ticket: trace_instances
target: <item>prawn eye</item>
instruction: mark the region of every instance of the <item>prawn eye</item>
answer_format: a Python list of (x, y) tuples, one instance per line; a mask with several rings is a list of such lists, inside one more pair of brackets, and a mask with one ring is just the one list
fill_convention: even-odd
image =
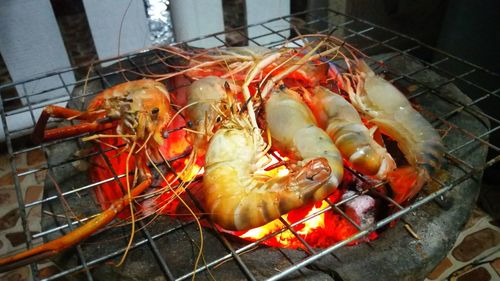
[(282, 91), (284, 91), (286, 88), (285, 84), (281, 84), (280, 86), (279, 84), (279, 89)]
[(230, 91), (231, 89), (229, 84), (227, 80), (226, 82), (225, 80), (224, 87), (226, 91)]
[(156, 120), (158, 117), (159, 109), (155, 107), (155, 109), (154, 107), (151, 111), (151, 116), (152, 120)]

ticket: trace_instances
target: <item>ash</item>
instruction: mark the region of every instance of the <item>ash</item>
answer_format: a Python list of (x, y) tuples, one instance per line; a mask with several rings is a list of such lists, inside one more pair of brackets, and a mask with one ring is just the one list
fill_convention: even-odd
[[(347, 202), (344, 207), (345, 209), (345, 213), (362, 228), (365, 229), (371, 227), (375, 223), (376, 203), (375, 199), (367, 195), (361, 195)], [(354, 191), (346, 191), (342, 196), (342, 200), (350, 198), (356, 194)]]

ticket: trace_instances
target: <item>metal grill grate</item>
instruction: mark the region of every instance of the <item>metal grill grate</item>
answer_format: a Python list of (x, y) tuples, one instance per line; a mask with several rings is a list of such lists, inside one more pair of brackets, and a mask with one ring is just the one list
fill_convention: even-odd
[[(306, 266), (333, 253), (351, 242), (387, 225), (392, 221), (420, 207), (445, 195), (463, 182), (477, 177), (486, 169), (499, 161), (499, 147), (487, 140), (500, 129), (500, 120), (491, 112), (479, 110), (485, 104), (499, 104), (500, 89), (498, 83), (499, 75), (459, 58), (436, 49), (407, 36), (350, 16), (329, 10), (327, 15), (310, 21), (296, 20), (300, 18), (309, 18), (316, 11), (307, 11), (247, 27), (267, 30), (262, 35), (248, 38), (244, 27), (182, 43), (189, 45), (207, 39), (225, 46), (224, 35), (236, 32), (243, 41), (236, 45), (254, 44), (271, 47), (282, 44), (292, 34), (303, 33), (326, 33), (335, 28), (342, 38), (369, 55), (386, 54), (375, 59), (389, 66), (391, 61), (403, 58), (420, 66), (408, 72), (387, 67), (387, 73), (393, 83), (411, 85), (417, 87), (409, 98), (413, 100), (423, 97), (431, 100), (435, 99), (447, 104), (449, 109), (445, 112), (423, 111), (435, 126), (461, 135), (461, 143), (447, 144), (447, 163), (460, 171), (443, 180), (433, 179), (439, 190), (418, 198), (413, 204), (407, 207), (400, 207), (399, 211), (379, 221), (367, 230), (355, 225), (360, 230), (357, 234), (326, 249), (315, 249), (302, 240), (308, 252), (305, 258), (298, 260), (291, 259), (285, 252), (279, 250), (283, 262), (273, 275), (264, 277), (274, 280), (298, 273), (299, 278)], [(22, 177), (45, 172), (47, 183), (67, 181), (64, 177), (57, 176), (78, 161), (87, 159), (92, 156), (54, 155), (58, 148), (67, 144), (76, 149), (82, 146), (78, 136), (38, 145), (20, 146), (14, 138), (30, 133), (35, 123), (35, 113), (54, 100), (55, 93), (64, 92), (64, 97), (55, 100), (83, 108), (82, 98), (91, 97), (102, 89), (114, 85), (116, 78), (125, 75), (130, 79), (134, 79), (134, 72), (147, 73), (163, 55), (155, 50), (149, 50), (94, 63), (93, 70), (87, 78), (71, 83), (65, 81), (64, 76), (77, 68), (62, 69), (23, 81), (18, 81), (0, 86), (0, 93), (14, 87), (22, 96), (2, 99), (0, 110), (18, 198), (21, 217), (28, 246), (41, 238), (59, 236), (87, 220), (94, 214), (100, 212), (96, 203), (78, 216), (79, 221), (65, 211), (51, 215), (60, 218), (58, 226), (33, 233), (28, 226), (27, 215), (32, 208), (54, 204), (62, 206), (62, 198), (73, 203), (86, 194), (90, 198), (93, 191), (101, 182), (75, 186), (58, 192), (48, 192), (42, 200), (24, 203)], [(133, 244), (131, 249), (142, 249), (152, 255), (155, 264), (168, 280), (184, 280), (193, 277), (193, 260), (187, 260), (183, 269), (174, 268), (161, 252), (173, 250), (158, 247), (158, 241), (171, 239), (169, 248), (200, 243), (185, 229), (194, 227), (193, 221), (174, 221), (167, 229), (160, 229), (145, 222), (138, 223), (141, 229)], [(225, 251), (223, 255), (205, 257), (205, 261), (196, 270), (197, 274), (215, 270), (229, 263), (245, 278), (255, 281), (263, 276), (255, 274), (259, 270), (245, 260), (244, 255), (262, 247), (259, 242), (299, 225), (303, 220), (291, 225), (284, 224), (284, 228), (280, 231), (269, 235), (256, 242), (243, 244), (228, 239), (224, 234), (214, 230), (207, 239), (221, 244)], [(43, 278), (49, 280), (79, 274), (93, 281), (95, 269), (122, 255), (126, 247), (100, 253), (97, 257), (89, 252), (89, 245), (97, 243), (101, 249), (129, 230), (128, 226), (108, 228), (95, 235), (88, 244), (83, 243), (76, 247), (77, 263)], [(15, 158), (36, 150), (42, 150), (49, 161), (38, 168), (27, 170), (19, 169)], [(453, 122), (453, 116), (466, 113), (489, 125), (488, 129), (478, 132)], [(487, 149), (490, 155), (486, 162), (479, 166), (462, 155), (475, 145)], [(469, 96), (469, 100), (459, 100), (442, 94), (440, 90), (452, 83)], [(55, 78), (60, 82), (47, 89), (36, 88), (37, 81)], [(360, 194), (332, 205), (319, 213), (334, 210), (349, 219), (341, 210), (342, 205)], [(443, 78), (438, 81), (422, 81), (420, 74), (430, 70)], [(13, 129), (15, 121), (20, 116), (30, 117), (31, 123), (26, 127)], [(32, 276), (39, 276), (39, 264), (31, 264)], [(18, 100), (23, 106), (13, 109), (5, 106)], [(85, 82), (89, 83), (89, 87), (84, 94), (81, 89)], [(117, 175), (107, 181), (115, 181), (125, 175)], [(180, 235), (184, 237), (182, 243), (173, 239)], [(108, 65), (120, 65), (115, 68)], [(85, 65), (78, 68), (89, 68)]]

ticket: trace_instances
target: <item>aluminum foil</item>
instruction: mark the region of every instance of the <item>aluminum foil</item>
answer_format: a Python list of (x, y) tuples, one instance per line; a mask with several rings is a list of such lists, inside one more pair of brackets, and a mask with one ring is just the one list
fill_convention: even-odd
[(171, 17), (169, 9), (170, 4), (170, 0), (144, 0), (146, 7), (146, 14), (148, 19), (148, 23), (150, 32), (151, 40), (154, 45), (160, 45), (169, 44), (174, 42), (174, 36)]

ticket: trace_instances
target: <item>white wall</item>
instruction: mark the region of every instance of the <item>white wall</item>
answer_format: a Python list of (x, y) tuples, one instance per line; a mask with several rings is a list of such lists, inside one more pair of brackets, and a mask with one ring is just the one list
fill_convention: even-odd
[(94, 42), (99, 59), (111, 58), (123, 54), (140, 49), (151, 47), (151, 42), (144, 2), (141, 0), (83, 0), (84, 6)]
[[(46, 72), (71, 66), (70, 64), (60, 32), (49, 0), (1, 0), (0, 5), (0, 52), (13, 81), (21, 81)], [(57, 75), (22, 84), (15, 88), (20, 96), (28, 96), (49, 89), (62, 86), (63, 82)], [(7, 125), (9, 131), (31, 127), (34, 123), (29, 112), (15, 114), (7, 118)], [(30, 103), (38, 103), (50, 98), (56, 100), (67, 96), (66, 90), (62, 88), (42, 95), (30, 97)], [(67, 72), (61, 78), (68, 84), (74, 83), (74, 76), (72, 72)], [(3, 127), (0, 123), (0, 140), (4, 139)], [(37, 120), (40, 109), (34, 115)], [(22, 103), (26, 105), (26, 99), (21, 99)], [(71, 86), (68, 90), (72, 90)]]

